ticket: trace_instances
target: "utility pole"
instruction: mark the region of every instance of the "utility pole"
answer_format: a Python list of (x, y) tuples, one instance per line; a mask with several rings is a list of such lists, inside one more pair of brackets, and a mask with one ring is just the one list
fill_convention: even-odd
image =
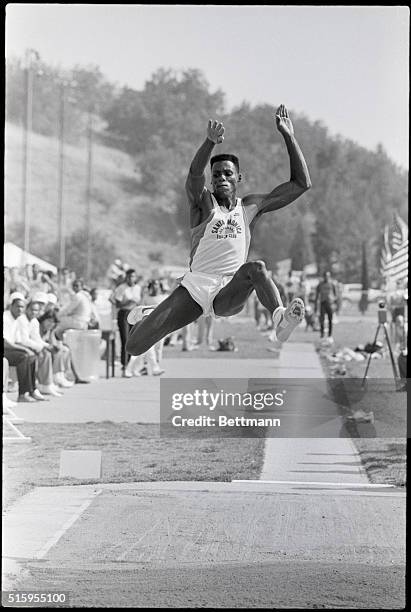
[(90, 105), (88, 113), (87, 147), (88, 149), (87, 175), (86, 194), (86, 273), (86, 278), (89, 283), (91, 278), (92, 268), (91, 228), (91, 197), (92, 175), (92, 166), (93, 160), (92, 156), (93, 150), (93, 106)]
[(32, 49), (27, 49), (25, 53), (25, 113), (24, 120), (23, 143), (22, 185), (22, 205), (24, 233), (24, 257), (23, 266), (26, 262), (27, 254), (30, 248), (30, 215), (31, 211), (30, 200), (30, 181), (31, 159), (30, 155), (31, 151), (30, 143), (30, 139), (32, 128), (33, 87), (33, 76), (32, 65), (33, 55), (37, 60), (39, 57), (38, 53)]
[(65, 239), (64, 216), (64, 204), (63, 200), (64, 184), (64, 137), (65, 105), (65, 91), (66, 83), (63, 79), (59, 85), (60, 98), (59, 121), (59, 155), (58, 178), (58, 227), (59, 249), (59, 267), (61, 268), (65, 267)]

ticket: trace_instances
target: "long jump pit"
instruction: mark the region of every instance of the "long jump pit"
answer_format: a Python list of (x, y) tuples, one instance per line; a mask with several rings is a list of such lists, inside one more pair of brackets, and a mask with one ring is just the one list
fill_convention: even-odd
[(162, 482), (48, 487), (37, 487), (11, 507), (3, 518), (3, 598), (10, 591), (66, 593), (66, 607), (121, 607), (314, 608), (318, 607), (375, 608), (403, 608), (405, 604), (404, 588), (405, 498), (403, 490), (376, 485), (289, 482)]

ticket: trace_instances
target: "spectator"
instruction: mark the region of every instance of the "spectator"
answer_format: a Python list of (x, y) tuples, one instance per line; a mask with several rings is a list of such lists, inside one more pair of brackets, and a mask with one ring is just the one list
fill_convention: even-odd
[(81, 279), (73, 281), (72, 288), (74, 293), (69, 304), (61, 309), (58, 314), (59, 322), (55, 331), (56, 337), (61, 340), (62, 333), (67, 329), (75, 329), (84, 330), (88, 329), (88, 325), (91, 317), (91, 307), (90, 300), (83, 290), (83, 283)]
[(129, 377), (133, 374), (125, 370), (130, 357), (126, 352), (125, 348), (130, 328), (131, 328), (127, 321), (127, 317), (130, 311), (137, 305), (141, 303), (142, 292), (141, 287), (137, 282), (137, 276), (134, 269), (128, 269), (126, 273), (125, 281), (116, 287), (109, 300), (117, 307), (117, 320), (121, 343), (121, 357), (122, 373), (123, 377)]
[(26, 301), (23, 294), (16, 292), (10, 296), (10, 309), (3, 312), (3, 328), (4, 356), (8, 361), (11, 366), (15, 366), (17, 371), (18, 385), (18, 402), (25, 402), (44, 401), (45, 399), (35, 385), (36, 361), (36, 355), (32, 350), (21, 345), (18, 340), (19, 334), (19, 319), (25, 310)]
[[(270, 324), (271, 315), (269, 311), (263, 306), (254, 291), (254, 316), (256, 325), (258, 330), (268, 329)], [(262, 317), (264, 322), (262, 326), (261, 322)]]
[(97, 288), (92, 288), (90, 292), (91, 306), (91, 316), (89, 325), (89, 329), (100, 329), (101, 325), (100, 315), (96, 304), (98, 296), (98, 292)]
[(396, 282), (395, 290), (388, 294), (387, 304), (391, 314), (391, 334), (396, 350), (399, 350), (401, 344), (406, 344), (405, 339), (405, 310), (407, 298), (407, 293), (402, 280), (398, 279)]
[(29, 285), (33, 280), (33, 274), (32, 265), (28, 263), (26, 263), (24, 267), (24, 275), (25, 279), (29, 282)]
[(53, 273), (49, 271), (44, 271), (41, 275), (36, 282), (31, 283), (31, 287), (32, 293), (34, 290), (41, 291), (47, 293), (49, 292), (56, 293), (58, 292), (58, 286), (56, 280), (54, 277)]
[[(152, 375), (160, 375), (165, 372), (161, 367), (164, 339), (162, 339), (148, 350), (144, 355), (138, 356), (132, 356), (129, 361), (126, 370), (126, 377), (135, 376), (139, 376), (142, 374), (148, 374), (148, 369)], [(159, 279), (153, 279), (147, 283), (147, 287), (143, 294), (142, 304), (148, 306), (156, 306), (162, 302), (167, 296)], [(142, 370), (140, 369), (142, 364), (142, 357), (144, 360), (144, 366)]]
[[(162, 302), (167, 296), (166, 292), (163, 288), (161, 281), (157, 279), (154, 279), (148, 282), (146, 291), (143, 298), (143, 304), (149, 306), (156, 306)], [(156, 376), (164, 373), (164, 369), (161, 368), (162, 355), (163, 353), (164, 339), (162, 339), (148, 350), (145, 355), (151, 374)]]
[(42, 273), (40, 268), (38, 264), (34, 263), (32, 266), (33, 280), (34, 282), (39, 281)]
[(121, 259), (116, 259), (110, 266), (107, 273), (108, 284), (110, 288), (114, 289), (120, 282), (124, 280), (124, 273)]
[(281, 299), (284, 305), (286, 303), (287, 299), (285, 289), (283, 285), (280, 281), (278, 276), (276, 274), (272, 273), (272, 278), (280, 294)]
[(203, 344), (205, 337), (207, 346), (209, 350), (216, 350), (214, 343), (213, 337), (214, 329), (214, 319), (210, 316), (206, 316), (202, 315), (198, 320), (197, 341), (197, 345), (200, 346)]
[(57, 295), (53, 293), (49, 293), (45, 294), (47, 298), (47, 302), (44, 307), (44, 314), (48, 313), (52, 313), (55, 315), (57, 315), (59, 308), (58, 302)]
[(41, 393), (58, 397), (62, 395), (59, 390), (53, 382), (52, 347), (40, 337), (40, 325), (38, 320), (45, 303), (38, 301), (32, 301), (27, 305), (26, 312), (20, 317), (19, 326), (19, 342), (24, 346), (32, 350), (37, 355), (37, 377), (39, 384), (39, 389)]
[(333, 343), (332, 335), (333, 315), (333, 311), (337, 297), (337, 293), (334, 281), (331, 279), (331, 275), (329, 271), (325, 271), (323, 279), (317, 286), (315, 302), (315, 312), (317, 312), (318, 304), (320, 305), (320, 328), (321, 338), (324, 338), (324, 325), (325, 317), (327, 314), (328, 320), (328, 343)]
[(9, 289), (10, 293), (22, 293), (25, 299), (29, 295), (30, 287), (28, 281), (24, 279), (17, 267), (12, 267), (10, 270), (10, 287)]
[(285, 281), (285, 286), (287, 301), (291, 302), (295, 295), (296, 291), (295, 283), (293, 278), (292, 275), (292, 270), (290, 270), (288, 274), (288, 278), (286, 282)]
[(46, 311), (43, 315), (39, 317), (40, 331), (43, 341), (47, 342), (52, 348), (53, 380), (55, 385), (59, 387), (66, 388), (72, 387), (74, 382), (68, 379), (67, 375), (74, 378), (72, 370), (70, 349), (60, 340), (56, 338), (54, 331), (58, 321), (54, 312), (50, 311)]
[(304, 304), (307, 304), (308, 300), (309, 292), (309, 285), (306, 279), (304, 272), (301, 275), (298, 285), (296, 293), (296, 296), (303, 300)]
[(340, 281), (336, 281), (335, 283), (336, 287), (336, 291), (337, 295), (336, 299), (335, 310), (336, 314), (339, 314), (341, 310), (343, 298), (343, 294), (344, 286), (342, 282)]
[(70, 277), (70, 270), (66, 267), (59, 270), (57, 288), (58, 286), (58, 299), (61, 306), (63, 307), (69, 304), (73, 295), (72, 286), (72, 281)]

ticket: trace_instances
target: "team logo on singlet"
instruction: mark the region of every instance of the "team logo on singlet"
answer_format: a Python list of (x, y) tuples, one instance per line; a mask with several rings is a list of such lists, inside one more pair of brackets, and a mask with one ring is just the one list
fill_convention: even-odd
[(214, 225), (211, 230), (211, 234), (216, 234), (216, 239), (237, 238), (242, 232), (242, 228), (240, 224), (231, 217), (225, 221), (221, 219), (217, 221)]

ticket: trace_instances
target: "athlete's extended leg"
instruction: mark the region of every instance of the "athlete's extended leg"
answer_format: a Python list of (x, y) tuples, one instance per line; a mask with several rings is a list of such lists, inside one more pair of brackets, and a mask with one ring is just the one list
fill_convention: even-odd
[(126, 351), (132, 355), (139, 355), (147, 351), (152, 346), (167, 335), (175, 331), (196, 320), (202, 313), (202, 308), (191, 297), (186, 288), (179, 286), (145, 318), (134, 326), (130, 332), (126, 346)]
[(243, 264), (236, 273), (231, 281), (218, 293), (213, 303), (214, 311), (217, 316), (229, 316), (240, 312), (254, 288), (261, 303), (271, 313), (273, 321), (273, 341), (285, 342), (293, 330), (303, 320), (305, 310), (303, 300), (296, 298), (284, 309), (279, 292), (267, 271), (263, 261), (256, 261)]

